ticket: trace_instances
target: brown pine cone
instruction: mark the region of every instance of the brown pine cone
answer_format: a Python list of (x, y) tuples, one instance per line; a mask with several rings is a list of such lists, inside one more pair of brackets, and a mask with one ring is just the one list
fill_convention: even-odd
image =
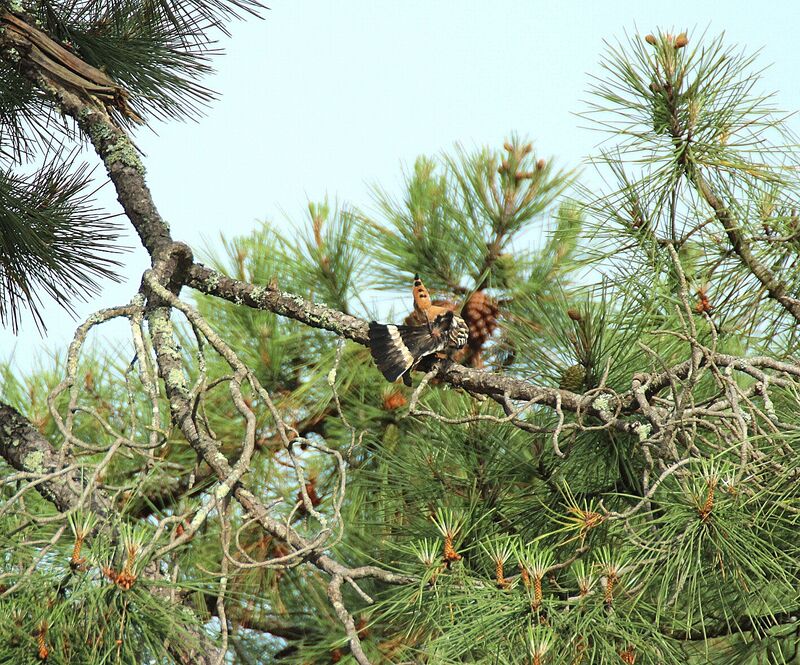
[(477, 352), (481, 350), (498, 325), (497, 319), (499, 312), (498, 306), (494, 299), (483, 291), (475, 291), (465, 304), (462, 310), (462, 315), (470, 330), (468, 344), (470, 349)]

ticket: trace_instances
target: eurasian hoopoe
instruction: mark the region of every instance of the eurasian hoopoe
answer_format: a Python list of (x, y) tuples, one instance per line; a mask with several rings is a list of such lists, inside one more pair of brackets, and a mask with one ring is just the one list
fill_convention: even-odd
[(447, 308), (433, 305), (428, 292), (418, 275), (415, 275), (413, 290), (415, 317), (424, 322), (420, 325), (402, 325), (382, 324), (372, 321), (369, 325), (369, 337), (371, 354), (380, 370), (388, 381), (393, 382), (402, 376), (404, 383), (411, 386), (410, 372), (423, 357), (439, 352), (463, 348), (468, 341), (469, 328), (463, 319)]

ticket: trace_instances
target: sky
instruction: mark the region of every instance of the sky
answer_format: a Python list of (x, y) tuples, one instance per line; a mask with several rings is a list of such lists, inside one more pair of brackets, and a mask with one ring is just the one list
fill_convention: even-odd
[[(217, 73), (204, 82), (220, 95), (200, 121), (157, 123), (136, 135), (155, 202), (172, 229), (173, 237), (196, 248), (219, 248), (220, 232), (229, 237), (249, 233), (261, 219), (281, 224), (302, 220), (308, 201), (328, 198), (369, 210), (372, 186), (379, 184), (391, 193), (401, 192), (403, 171), (421, 154), (436, 155), (455, 145), (499, 147), (513, 131), (532, 140), (537, 152), (570, 169), (596, 150), (600, 136), (574, 115), (584, 109), (591, 74), (599, 74), (604, 42), (662, 29), (688, 30), (690, 35), (726, 33), (726, 42), (762, 52), (757, 63), (765, 67), (763, 91), (777, 91), (776, 104), (786, 112), (800, 109), (797, 39), (800, 2), (692, 1), (652, 2), (613, 0), (586, 2), (411, 0), (271, 0), (263, 18), (233, 23), (231, 37), (219, 41), (226, 54), (216, 60)], [(0, 360), (9, 358), (22, 373), (66, 348), (78, 322), (52, 304), (44, 308), (46, 336), (27, 318), (16, 336), (0, 327)], [(134, 249), (124, 255), (123, 283), (107, 283), (99, 297), (77, 307), (80, 320), (102, 307), (128, 302), (136, 291), (148, 258), (131, 234), (123, 242)], [(109, 184), (101, 190), (101, 201), (111, 212), (120, 210)], [(798, 132), (800, 120), (789, 123)]]

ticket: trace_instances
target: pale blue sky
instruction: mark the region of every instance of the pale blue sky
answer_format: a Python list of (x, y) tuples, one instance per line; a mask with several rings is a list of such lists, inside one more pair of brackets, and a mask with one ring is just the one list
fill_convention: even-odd
[[(233, 37), (222, 42), (227, 54), (215, 61), (219, 72), (205, 83), (221, 95), (200, 122), (159, 124), (138, 134), (155, 200), (177, 238), (197, 247), (217, 242), (218, 234), (245, 234), (260, 220), (301, 219), (308, 199), (330, 198), (368, 208), (370, 184), (379, 183), (391, 192), (399, 191), (403, 168), (419, 156), (451, 148), (456, 143), (499, 146), (512, 131), (528, 136), (543, 155), (553, 155), (561, 166), (574, 167), (593, 150), (600, 136), (583, 128), (574, 114), (582, 109), (590, 73), (597, 73), (604, 40), (662, 28), (690, 29), (690, 38), (708, 27), (710, 35), (725, 31), (728, 41), (753, 50), (763, 48), (759, 64), (772, 66), (765, 72), (763, 90), (778, 91), (777, 104), (789, 112), (800, 108), (797, 35), (800, 24), (800, 4), (792, 2), (638, 2), (440, 1), (272, 0), (263, 20), (250, 19), (232, 26)], [(64, 349), (76, 325), (58, 307), (46, 308), (47, 339), (42, 339), (29, 319), (17, 337), (0, 328), (0, 359), (14, 353), (16, 365), (25, 369), (45, 349)], [(78, 308), (82, 317), (100, 307), (127, 302), (134, 293), (147, 258), (139, 247), (125, 256), (128, 283), (107, 285), (100, 299)], [(109, 208), (118, 209), (109, 185), (102, 195)]]

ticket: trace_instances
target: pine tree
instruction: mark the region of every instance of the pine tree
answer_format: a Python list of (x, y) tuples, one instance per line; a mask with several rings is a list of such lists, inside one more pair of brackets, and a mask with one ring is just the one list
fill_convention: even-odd
[[(256, 4), (220, 0), (48, 3), (31, 0), (0, 13), (2, 175), (0, 183), (0, 319), (15, 327), (21, 306), (35, 310), (41, 288), (66, 306), (113, 275), (118, 228), (92, 201), (87, 170), (54, 146), (91, 142), (152, 262), (130, 302), (98, 312), (81, 324), (62, 358), (23, 378), (4, 366), (0, 394), (0, 539), (0, 663), (378, 663), (673, 664), (798, 662), (798, 477), (797, 244), (796, 159), (787, 125), (758, 89), (754, 59), (716, 39), (659, 32), (608, 45), (585, 117), (611, 136), (593, 162), (608, 187), (591, 189), (517, 135), (498, 148), (418, 158), (399, 197), (376, 189), (372, 214), (319, 201), (290, 232), (266, 223), (247, 237), (224, 238), (219, 255), (199, 260), (169, 233), (152, 198), (129, 131), (153, 118), (195, 114), (211, 94), (198, 81), (208, 70), (209, 35)], [(471, 332), (464, 349), (422, 359), (410, 387), (386, 382), (369, 356), (369, 319), (425, 326), (410, 299), (413, 274), (422, 275), (435, 305), (464, 318)], [(90, 347), (88, 333), (116, 317), (129, 320), (131, 338), (117, 350)], [(27, 159), (43, 164), (31, 177), (18, 175)]]

